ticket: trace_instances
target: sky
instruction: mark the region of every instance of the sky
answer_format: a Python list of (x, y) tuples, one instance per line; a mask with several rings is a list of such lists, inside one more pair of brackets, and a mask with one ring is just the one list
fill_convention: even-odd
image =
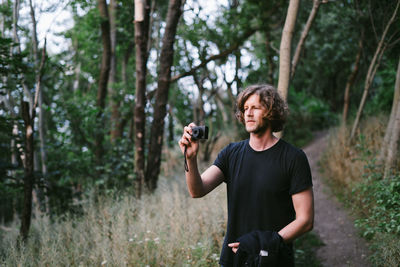
[[(58, 34), (67, 30), (73, 27), (73, 22), (72, 15), (68, 7), (69, 1), (62, 0), (58, 1), (50, 0), (31, 0), (34, 7), (37, 24), (37, 32), (39, 44), (39, 47), (43, 47), (45, 37), (47, 41), (47, 47), (48, 53), (55, 54), (62, 52), (68, 48), (68, 43), (63, 37), (58, 35)], [(22, 24), (32, 26), (30, 15), (29, 1), (24, 1), (21, 3), (20, 16), (20, 20)]]

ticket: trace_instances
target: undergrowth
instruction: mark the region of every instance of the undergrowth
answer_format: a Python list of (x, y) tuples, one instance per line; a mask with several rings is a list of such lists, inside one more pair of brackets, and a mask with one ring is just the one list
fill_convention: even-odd
[(384, 133), (386, 118), (381, 116), (377, 116), (364, 121), (360, 126), (361, 130), (355, 143), (350, 146), (347, 140), (349, 129), (338, 129), (331, 134), (328, 148), (322, 162), (322, 168), (334, 191), (345, 204), (349, 207), (356, 217), (355, 225), (359, 229), (360, 233), (370, 244), (372, 263), (378, 266), (397, 266), (400, 261), (400, 169), (395, 169), (391, 176), (383, 179), (383, 168), (376, 160)]
[(18, 250), (16, 243), (19, 221), (9, 226), (7, 232), (1, 230), (0, 251), (0, 266), (217, 266), (225, 227), (226, 204), (222, 187), (203, 199), (191, 199), (181, 187), (164, 182), (153, 196), (144, 196), (139, 200), (128, 195), (87, 199), (82, 205), (84, 212), (79, 217), (73, 216), (67, 216), (52, 223), (47, 216), (41, 216), (34, 218), (28, 243)]

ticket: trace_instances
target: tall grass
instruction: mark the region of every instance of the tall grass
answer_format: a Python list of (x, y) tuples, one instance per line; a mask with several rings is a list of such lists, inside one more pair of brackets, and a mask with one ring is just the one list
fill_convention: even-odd
[(388, 179), (383, 179), (383, 168), (376, 161), (386, 128), (387, 117), (381, 115), (374, 117), (370, 117), (361, 122), (358, 138), (354, 144), (348, 142), (349, 128), (340, 128), (333, 131), (330, 136), (328, 148), (321, 163), (324, 173), (335, 192), (351, 210), (356, 218), (355, 224), (360, 230), (361, 235), (368, 240), (373, 252), (371, 259), (376, 266), (397, 266), (400, 261), (400, 171), (399, 167)]
[(226, 215), (226, 198), (222, 187), (213, 192), (203, 199), (191, 199), (180, 183), (167, 181), (165, 177), (160, 183), (160, 187), (153, 196), (144, 196), (139, 200), (128, 195), (87, 199), (83, 205), (83, 214), (77, 218), (68, 216), (55, 222), (51, 222), (47, 216), (39, 216), (33, 219), (30, 238), (26, 245), (17, 250), (16, 242), (18, 231), (18, 222), (8, 228), (12, 230), (1, 233), (1, 255), (0, 266), (177, 266), (213, 266), (217, 265), (225, 227)]

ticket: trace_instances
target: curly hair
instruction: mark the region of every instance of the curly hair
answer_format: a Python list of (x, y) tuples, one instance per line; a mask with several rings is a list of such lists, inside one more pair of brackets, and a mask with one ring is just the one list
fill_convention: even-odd
[(245, 123), (244, 112), (244, 105), (247, 100), (251, 95), (256, 94), (260, 96), (260, 101), (267, 111), (267, 114), (264, 119), (267, 120), (271, 128), (272, 132), (278, 132), (282, 130), (287, 118), (288, 114), (288, 107), (284, 100), (280, 97), (278, 92), (273, 86), (266, 84), (259, 85), (252, 85), (248, 87), (239, 94), (236, 101), (236, 116), (239, 121), (243, 124)]

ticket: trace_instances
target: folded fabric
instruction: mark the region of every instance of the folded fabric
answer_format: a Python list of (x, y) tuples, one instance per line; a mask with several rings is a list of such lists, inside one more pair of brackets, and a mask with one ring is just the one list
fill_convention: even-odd
[(283, 266), (292, 266), (292, 256), (291, 249), (285, 245), (281, 236), (275, 231), (254, 231), (240, 237), (237, 241), (240, 242), (239, 248), (234, 257), (234, 266), (253, 266), (257, 267), (262, 266), (262, 267)]

